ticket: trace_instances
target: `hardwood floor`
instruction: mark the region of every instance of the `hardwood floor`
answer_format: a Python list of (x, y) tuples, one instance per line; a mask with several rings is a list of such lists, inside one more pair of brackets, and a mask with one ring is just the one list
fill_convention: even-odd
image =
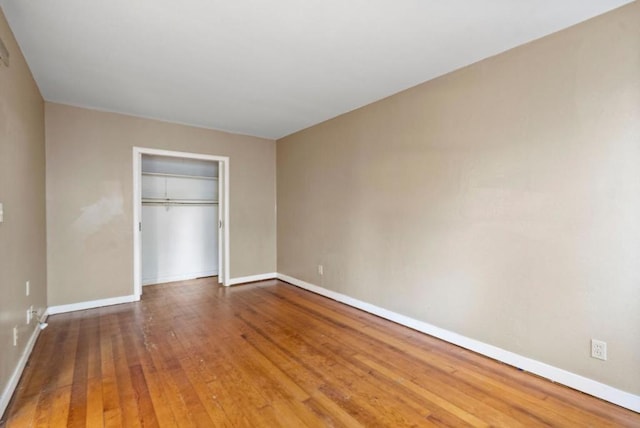
[(640, 415), (520, 371), (420, 333), (275, 280), (226, 288), (218, 286), (211, 278), (146, 287), (141, 302), (51, 316), (48, 329), (43, 331), (5, 416), (7, 427), (192, 426), (212, 427), (391, 426), (573, 426), (640, 426)]

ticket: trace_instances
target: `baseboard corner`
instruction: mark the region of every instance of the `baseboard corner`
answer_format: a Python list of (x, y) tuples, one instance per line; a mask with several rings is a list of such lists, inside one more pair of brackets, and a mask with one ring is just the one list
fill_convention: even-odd
[(266, 280), (275, 279), (277, 278), (278, 274), (274, 272), (270, 273), (267, 273), (248, 276), (232, 278), (229, 279), (225, 285), (229, 285), (228, 286), (241, 284)]

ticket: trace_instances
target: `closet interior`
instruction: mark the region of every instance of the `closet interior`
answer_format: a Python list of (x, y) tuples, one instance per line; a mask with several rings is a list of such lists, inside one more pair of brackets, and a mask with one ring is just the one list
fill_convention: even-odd
[(142, 154), (141, 199), (142, 285), (146, 285), (218, 275), (218, 223), (219, 167), (218, 162), (193, 159)]

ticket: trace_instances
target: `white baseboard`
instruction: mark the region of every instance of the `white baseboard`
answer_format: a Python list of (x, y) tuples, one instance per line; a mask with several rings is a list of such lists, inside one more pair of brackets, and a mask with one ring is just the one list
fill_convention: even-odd
[(54, 306), (48, 308), (48, 314), (51, 315), (95, 308), (132, 302), (140, 300), (140, 296), (134, 295), (123, 296), (97, 300), (81, 302), (71, 304)]
[(182, 281), (205, 277), (218, 275), (218, 269), (213, 271), (208, 271), (192, 273), (185, 274), (164, 276), (160, 277), (148, 278), (142, 278), (142, 286), (151, 285), (170, 282)]
[(226, 285), (229, 286), (234, 285), (251, 282), (261, 281), (266, 280), (273, 279), (277, 278), (278, 274), (276, 273), (264, 273), (266, 274), (251, 275), (253, 276), (238, 277), (229, 279)]
[(282, 274), (277, 274), (278, 279), (312, 292), (373, 314), (470, 350), (569, 387), (640, 413), (640, 396), (629, 393), (599, 382), (521, 355), (479, 341), (391, 311), (328, 289)]
[[(39, 335), (41, 330), (38, 325), (36, 325), (18, 362), (18, 363), (0, 397), (0, 418), (3, 415), (14, 393), (26, 365)], [(39, 321), (44, 322), (48, 316), (48, 312), (46, 310)]]

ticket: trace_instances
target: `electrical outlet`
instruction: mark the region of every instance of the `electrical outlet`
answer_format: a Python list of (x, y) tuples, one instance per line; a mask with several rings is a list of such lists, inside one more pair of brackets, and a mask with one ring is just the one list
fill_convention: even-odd
[(13, 331), (13, 345), (14, 347), (17, 346), (18, 340), (18, 327), (16, 326), (14, 326)]
[(322, 276), (323, 274), (323, 265), (318, 265), (318, 274)]
[(29, 296), (30, 294), (30, 281), (26, 281), (26, 296)]
[(602, 360), (607, 360), (607, 343), (603, 341), (592, 339), (591, 342), (591, 357)]
[(35, 315), (37, 318), (37, 311), (35, 311), (33, 305), (30, 305), (29, 309), (27, 311), (27, 324), (29, 325)]

